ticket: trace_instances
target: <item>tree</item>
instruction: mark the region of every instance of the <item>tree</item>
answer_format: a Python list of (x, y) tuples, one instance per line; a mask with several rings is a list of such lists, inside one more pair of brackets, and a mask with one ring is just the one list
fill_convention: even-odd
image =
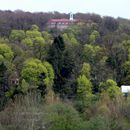
[(90, 76), (90, 71), (91, 69), (89, 64), (87, 63), (83, 63), (83, 66), (81, 71), (81, 75), (85, 75), (87, 79), (88, 78), (89, 80)]
[(83, 56), (83, 61), (90, 64), (91, 66), (91, 75), (90, 73), (92, 84), (93, 84), (93, 88), (94, 92), (98, 92), (98, 87), (100, 83), (101, 82), (107, 80), (108, 78), (112, 78), (113, 74), (111, 68), (108, 66), (106, 60), (107, 62), (108, 57), (106, 53), (106, 48), (102, 47), (98, 45), (87, 44), (85, 45), (84, 46), (82, 54)]
[[(125, 43), (119, 42), (118, 42), (112, 38), (108, 39), (112, 41), (112, 39), (114, 40), (111, 46), (110, 44), (109, 47), (105, 48), (107, 49), (106, 52), (108, 53), (107, 56), (108, 57), (106, 61), (107, 65), (110, 67), (113, 72), (113, 77), (116, 81), (118, 84), (119, 85), (121, 85), (123, 81), (124, 73), (124, 69), (122, 67), (125, 62), (126, 62), (128, 55), (128, 51), (126, 46)], [(116, 37), (117, 36), (113, 37), (116, 38)]]
[(29, 88), (29, 84), (23, 79), (21, 85), (20, 91), (24, 93), (27, 93)]
[(45, 81), (47, 86), (50, 87), (52, 87), (54, 83), (53, 79), (54, 81), (54, 71), (52, 65), (49, 63), (44, 61), (43, 64), (46, 68), (47, 69), (47, 73), (48, 79), (45, 80), (47, 81)]
[(26, 45), (28, 48), (28, 49), (32, 50), (33, 54), (34, 57), (39, 59), (41, 60), (45, 60), (47, 54), (47, 50), (46, 49), (48, 45), (47, 45), (45, 40), (42, 36), (42, 34), (39, 30), (38, 26), (34, 25), (33, 24), (31, 30), (26, 31), (26, 35), (25, 39), (22, 40), (22, 43)]
[(109, 79), (105, 82), (101, 82), (99, 88), (100, 92), (105, 91), (110, 87), (112, 87), (110, 86), (114, 87), (116, 86), (117, 88), (117, 83), (114, 81), (110, 79)]
[(38, 29), (40, 28), (36, 25), (32, 25), (31, 30), (36, 31), (40, 30)]
[(33, 46), (33, 42), (32, 42), (31, 38), (26, 38), (22, 40), (22, 44), (23, 43), (28, 46)]
[(122, 62), (122, 67), (124, 74), (123, 72), (123, 77), (122, 82), (125, 84), (129, 84), (130, 83), (129, 78), (130, 80), (130, 69), (129, 71), (130, 67), (130, 40), (125, 40), (127, 41), (123, 41), (124, 47), (126, 48), (127, 56), (127, 60), (125, 57), (126, 62), (125, 60), (123, 64)]
[(89, 78), (88, 80), (85, 75), (83, 75), (79, 76), (79, 78), (77, 80), (77, 98), (83, 100), (86, 98), (88, 98), (86, 97), (92, 94), (92, 85), (90, 81), (89, 82)]
[(73, 107), (66, 104), (63, 104), (59, 103), (57, 104), (51, 105), (48, 107), (47, 108), (46, 127), (47, 130), (79, 130), (83, 129), (82, 126), (83, 122), (80, 117), (78, 113)]
[(41, 60), (45, 60), (47, 53), (46, 49), (45, 51), (47, 44), (45, 42), (44, 38), (42, 37), (36, 37), (33, 42), (33, 48), (34, 56), (37, 56), (35, 57)]
[(53, 41), (53, 38), (51, 34), (46, 31), (44, 31), (43, 33), (42, 31), (42, 36), (44, 39), (46, 43), (47, 44), (51, 45)]
[(22, 79), (23, 79), (28, 83), (31, 85), (32, 85), (32, 88), (29, 89), (33, 89), (33, 87), (33, 85), (35, 89), (36, 88), (40, 87), (41, 90), (44, 90), (44, 87), (51, 87), (53, 84), (54, 74), (52, 66), (47, 62), (42, 63), (40, 60), (36, 59), (27, 59), (24, 63), (24, 65), (21, 73)]
[(126, 61), (123, 65), (123, 69), (124, 73), (123, 82), (125, 84), (129, 84), (130, 82), (130, 61)]
[(1, 60), (4, 59), (6, 61), (11, 61), (13, 57), (13, 53), (11, 49), (8, 45), (4, 44), (0, 44), (0, 54)]
[(32, 25), (31, 30), (26, 31), (26, 35), (27, 39), (28, 37), (32, 39), (36, 37), (41, 37), (42, 35), (40, 31), (39, 33), (39, 27), (36, 25)]
[(115, 19), (111, 17), (104, 17), (103, 21), (104, 19), (104, 25), (109, 31), (113, 32), (117, 30), (119, 26), (119, 22)]
[(4, 106), (6, 101), (5, 92), (9, 89), (7, 77), (6, 73), (7, 71), (7, 67), (3, 64), (5, 63), (0, 63), (0, 110), (3, 109)]
[(0, 60), (1, 70), (3, 73), (7, 73), (3, 71), (6, 69), (4, 69), (2, 70), (3, 67), (9, 70), (13, 69), (12, 68), (12, 63), (11, 63), (14, 56), (14, 54), (11, 48), (6, 44), (0, 44)]
[(73, 46), (78, 46), (79, 44), (76, 38), (73, 33), (67, 33), (69, 34), (65, 33), (64, 32), (63, 36), (65, 43), (70, 45)]
[(2, 106), (3, 107), (6, 100), (5, 95), (5, 93), (8, 89), (9, 91), (8, 80), (9, 72), (11, 71), (8, 71), (12, 69), (12, 67), (11, 62), (13, 57), (13, 53), (11, 49), (8, 45), (4, 44), (0, 44), (0, 103), (1, 101), (0, 106), (0, 110)]
[(14, 57), (13, 58), (12, 62), (15, 66), (15, 72), (16, 70), (18, 74), (21, 72), (22, 66), (21, 64), (24, 62), (27, 57), (27, 54), (24, 49), (17, 44), (18, 45), (14, 44), (11, 44), (12, 49)]
[(83, 58), (84, 62), (88, 62), (89, 63), (94, 64), (101, 59), (104, 55), (104, 53), (102, 56), (103, 50), (104, 49), (97, 45), (89, 45), (88, 44), (84, 45), (84, 46), (82, 54), (83, 52)]
[(113, 98), (117, 98), (115, 97), (121, 95), (121, 92), (119, 87), (118, 87), (116, 82), (110, 79), (109, 79), (105, 82), (101, 82), (99, 88), (100, 92), (107, 92), (110, 97)]
[(63, 93), (63, 85), (65, 81), (64, 80), (63, 74), (64, 70), (61, 68), (63, 68), (64, 60), (63, 53), (64, 55), (65, 45), (63, 39), (61, 36), (59, 36), (55, 38), (53, 43), (51, 47), (50, 48), (49, 55), (49, 59), (48, 59), (49, 61), (52, 65), (54, 69), (55, 75), (54, 86), (54, 90), (57, 92)]
[(78, 77), (77, 82), (77, 99), (81, 99), (82, 101), (86, 100), (87, 96), (90, 96), (92, 93), (92, 85), (90, 81), (90, 65), (86, 63), (84, 63), (81, 70), (81, 75)]
[(9, 38), (11, 42), (20, 43), (25, 37), (25, 32), (22, 30), (12, 30)]
[(96, 41), (100, 36), (100, 35), (98, 31), (94, 30), (89, 37), (89, 42), (92, 44), (94, 44)]

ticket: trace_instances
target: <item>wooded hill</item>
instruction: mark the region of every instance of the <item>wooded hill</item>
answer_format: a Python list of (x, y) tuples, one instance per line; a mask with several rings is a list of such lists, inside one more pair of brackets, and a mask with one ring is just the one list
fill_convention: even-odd
[[(130, 21), (122, 18), (102, 17), (96, 14), (86, 14), (78, 13), (74, 15), (76, 19), (80, 19), (80, 23), (72, 25), (63, 31), (47, 29), (46, 25), (49, 19), (54, 18), (68, 18), (69, 14), (64, 14), (56, 12), (52, 13), (32, 13), (18, 10), (14, 12), (8, 11), (0, 11), (0, 111), (1, 109), (0, 123), (2, 129), (13, 130), (23, 130), (35, 129), (42, 130), (41, 124), (48, 130), (126, 130), (129, 126), (127, 122), (130, 121), (129, 106), (129, 98), (125, 100), (120, 90), (121, 84), (130, 85)], [(47, 118), (43, 115), (40, 113), (48, 113)], [(47, 106), (47, 110), (43, 110), (43, 106)], [(11, 113), (11, 116), (16, 118), (10, 118), (9, 113)], [(17, 118), (17, 114), (19, 115), (19, 119)], [(26, 120), (22, 118), (26, 116)]]

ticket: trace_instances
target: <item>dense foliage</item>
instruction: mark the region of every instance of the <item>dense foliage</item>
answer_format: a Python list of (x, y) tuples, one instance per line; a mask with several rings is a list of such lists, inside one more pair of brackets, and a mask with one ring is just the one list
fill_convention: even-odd
[(120, 86), (124, 84), (129, 86), (130, 82), (130, 21), (122, 18), (117, 19), (110, 17), (101, 17), (95, 14), (86, 14), (78, 13), (74, 16), (81, 21), (78, 23), (70, 26), (66, 29), (62, 31), (58, 30), (51, 30), (47, 28), (47, 21), (51, 18), (68, 18), (69, 14), (62, 14), (57, 12), (51, 13), (31, 13), (18, 10), (14, 12), (8, 11), (0, 11), (0, 129), (3, 130), (60, 130), (125, 130), (129, 129), (130, 113), (129, 114), (130, 102), (129, 95), (127, 100), (120, 91)]

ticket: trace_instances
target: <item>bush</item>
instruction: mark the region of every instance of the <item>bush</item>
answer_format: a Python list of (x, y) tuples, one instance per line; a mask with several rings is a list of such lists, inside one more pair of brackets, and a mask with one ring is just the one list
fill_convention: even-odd
[(32, 129), (39, 130), (37, 129), (42, 128), (43, 122), (43, 113), (44, 115), (43, 109), (41, 97), (39, 93), (35, 92), (31, 92), (26, 95), (19, 95), (15, 97), (14, 101), (10, 101), (10, 102), (6, 108), (5, 110), (0, 112), (0, 124), (7, 130), (28, 130)]
[(95, 105), (98, 100), (99, 100), (99, 96), (97, 95), (91, 95), (93, 94), (86, 96), (87, 97), (83, 100), (79, 100), (77, 99), (74, 103), (74, 105), (77, 111), (79, 111), (81, 113), (85, 112), (87, 108), (89, 108), (91, 106)]
[(59, 104), (49, 105), (51, 106), (47, 107), (47, 113), (46, 128), (48, 130), (85, 130), (85, 125), (79, 115), (77, 111), (70, 105), (65, 104), (61, 103), (57, 103)]
[(106, 119), (103, 119), (105, 118), (101, 116), (97, 116), (92, 118), (91, 117), (90, 121), (87, 122), (87, 130), (112, 130), (109, 128), (108, 121), (107, 123)]

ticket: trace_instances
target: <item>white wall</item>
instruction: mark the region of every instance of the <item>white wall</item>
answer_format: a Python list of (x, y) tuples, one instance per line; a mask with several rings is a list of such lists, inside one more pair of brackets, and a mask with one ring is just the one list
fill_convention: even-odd
[(121, 91), (122, 93), (126, 93), (130, 92), (130, 86), (122, 85), (121, 87)]

